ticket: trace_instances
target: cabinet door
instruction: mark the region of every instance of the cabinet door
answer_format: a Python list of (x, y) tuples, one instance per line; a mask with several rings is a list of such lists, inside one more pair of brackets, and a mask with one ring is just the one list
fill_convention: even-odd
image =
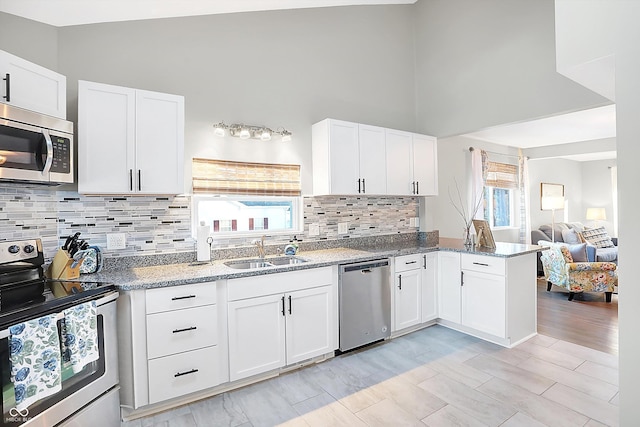
[(386, 129), (385, 133), (386, 141), (386, 150), (387, 160), (386, 164), (387, 194), (392, 195), (413, 195), (413, 165), (411, 157), (412, 147), (412, 133)]
[(386, 160), (385, 137), (385, 132), (384, 128), (365, 125), (359, 125), (359, 163), (360, 177), (363, 181), (361, 184), (361, 189), (363, 193), (375, 195), (386, 194)]
[(505, 276), (489, 274), (466, 270), (463, 270), (462, 303), (462, 324), (471, 328), (502, 338), (506, 338), (506, 325), (505, 306), (506, 302), (505, 281)]
[(132, 192), (133, 188), (135, 121), (135, 90), (121, 87), (83, 81), (79, 81), (78, 104), (78, 193), (128, 194)]
[(421, 281), (422, 269), (416, 269), (395, 274), (395, 330), (399, 330), (421, 323)]
[(335, 120), (328, 120), (328, 131), (322, 135), (327, 138), (327, 141), (314, 141), (314, 146), (317, 142), (322, 148), (328, 149), (328, 162), (326, 166), (326, 173), (328, 176), (328, 194), (358, 194), (358, 187), (359, 171), (358, 160), (359, 156), (358, 145), (358, 124), (354, 123)]
[(438, 254), (436, 253), (423, 254), (422, 287), (422, 307), (421, 320), (423, 323), (437, 318), (437, 288)]
[(446, 320), (456, 323), (461, 323), (461, 279), (460, 254), (453, 252), (440, 252), (438, 262), (438, 272), (439, 276), (438, 287), (438, 294), (439, 298), (438, 311), (440, 318)]
[(327, 286), (293, 292), (286, 295), (286, 361), (288, 365), (330, 352), (336, 349), (335, 324), (336, 320), (332, 302), (332, 286)]
[(230, 380), (233, 381), (281, 367), (285, 365), (285, 333), (284, 298), (282, 294), (268, 296), (228, 302), (228, 319)]
[[(0, 81), (2, 85), (0, 101), (15, 106), (60, 118), (66, 119), (66, 77), (60, 74), (3, 51), (0, 51), (0, 77), (5, 80), (9, 74), (9, 82)], [(4, 98), (7, 94), (7, 88), (11, 99), (8, 101)]]
[(414, 179), (416, 183), (416, 193), (419, 195), (438, 195), (438, 174), (437, 151), (437, 141), (435, 137), (413, 134), (413, 140), (412, 155)]
[(144, 194), (178, 194), (184, 192), (183, 156), (184, 148), (184, 97), (180, 96), (140, 90), (136, 90), (136, 154), (135, 191)]

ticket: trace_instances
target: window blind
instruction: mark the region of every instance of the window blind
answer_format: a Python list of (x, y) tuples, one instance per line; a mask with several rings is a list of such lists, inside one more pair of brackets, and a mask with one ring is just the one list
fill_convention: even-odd
[(518, 188), (518, 166), (510, 164), (489, 161), (488, 163), (487, 176), (485, 182), (486, 186), (499, 188), (514, 189)]
[(193, 193), (224, 194), (268, 196), (301, 196), (300, 165), (239, 162), (197, 158), (193, 158), (192, 165)]

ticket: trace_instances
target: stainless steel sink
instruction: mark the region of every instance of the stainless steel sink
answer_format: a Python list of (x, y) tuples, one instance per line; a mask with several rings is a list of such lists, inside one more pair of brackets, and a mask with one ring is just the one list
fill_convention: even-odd
[(279, 265), (277, 266), (286, 265), (290, 265), (303, 263), (307, 262), (307, 260), (300, 258), (292, 256), (278, 256), (280, 257), (267, 258), (266, 261), (274, 265)]
[(238, 269), (249, 269), (270, 267), (277, 266), (297, 264), (307, 262), (307, 260), (301, 258), (289, 256), (279, 256), (281, 257), (276, 257), (261, 259), (240, 260), (223, 262), (225, 265), (231, 268)]
[(230, 261), (223, 263), (228, 267), (236, 269), (244, 269), (261, 268), (274, 266), (275, 265), (263, 260), (240, 260), (238, 261)]

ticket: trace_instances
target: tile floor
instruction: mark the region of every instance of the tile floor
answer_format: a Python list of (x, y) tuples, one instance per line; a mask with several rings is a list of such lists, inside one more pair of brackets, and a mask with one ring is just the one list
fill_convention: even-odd
[(311, 366), (256, 384), (149, 417), (123, 423), (122, 427), (242, 426), (247, 427), (276, 426), (479, 426), (551, 426), (615, 426), (619, 425), (618, 402), (618, 360), (617, 356), (541, 335), (535, 337), (513, 349), (506, 349), (440, 326), (433, 326), (357, 352), (347, 353), (320, 364)]

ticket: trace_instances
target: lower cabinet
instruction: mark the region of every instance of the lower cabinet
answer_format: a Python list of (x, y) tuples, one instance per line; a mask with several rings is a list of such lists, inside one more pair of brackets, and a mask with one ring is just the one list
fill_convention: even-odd
[(394, 331), (401, 330), (421, 323), (422, 285), (422, 256), (419, 254), (409, 255), (395, 257), (394, 264), (395, 269), (394, 286)]
[(502, 338), (506, 338), (505, 297), (505, 280), (504, 276), (500, 276), (468, 270), (463, 270), (462, 303), (462, 324), (471, 328)]
[(438, 311), (440, 318), (454, 323), (461, 323), (461, 279), (460, 254), (455, 252), (439, 252), (438, 267), (438, 273), (439, 277), (438, 286), (438, 294), (439, 298)]
[[(229, 372), (231, 381), (237, 380), (299, 362), (334, 351), (337, 347), (337, 300), (330, 267), (317, 272), (309, 270), (239, 279), (229, 280), (228, 325), (229, 347)], [(306, 286), (314, 286), (306, 289), (286, 291)], [(278, 290), (285, 291), (263, 295)]]

